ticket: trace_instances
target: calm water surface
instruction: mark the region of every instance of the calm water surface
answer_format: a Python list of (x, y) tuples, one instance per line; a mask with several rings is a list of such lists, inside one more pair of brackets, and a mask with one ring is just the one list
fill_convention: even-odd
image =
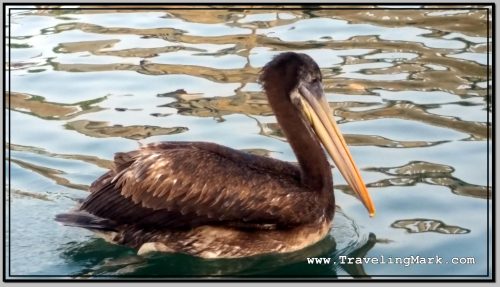
[[(487, 165), (488, 157), (491, 83), (488, 79), (491, 41), (487, 32), (488, 11), (479, 9), (386, 10), (360, 9), (344, 10), (242, 9), (182, 10), (165, 7), (157, 10), (85, 10), (65, 9), (11, 10), (10, 39), (10, 178), (10, 275), (123, 276), (207, 276), (211, 275), (303, 277), (312, 276), (332, 277), (339, 276), (484, 275), (491, 272), (487, 245), (491, 207)], [(256, 80), (260, 68), (274, 56), (283, 51), (305, 52), (314, 58), (322, 69), (327, 97), (377, 206), (377, 215), (370, 219), (337, 170), (333, 168), (337, 208), (333, 230), (327, 238), (306, 250), (282, 256), (271, 255), (237, 260), (203, 260), (180, 254), (157, 254), (139, 258), (132, 249), (109, 244), (85, 230), (60, 226), (53, 221), (54, 214), (66, 211), (87, 195), (87, 187), (110, 166), (114, 152), (136, 149), (140, 144), (158, 141), (209, 141), (286, 161), (296, 161)], [(440, 257), (449, 262), (455, 257), (472, 257), (474, 264), (364, 264), (342, 265), (339, 257), (344, 255), (358, 257)], [(306, 257), (329, 257), (338, 264), (307, 265)]]

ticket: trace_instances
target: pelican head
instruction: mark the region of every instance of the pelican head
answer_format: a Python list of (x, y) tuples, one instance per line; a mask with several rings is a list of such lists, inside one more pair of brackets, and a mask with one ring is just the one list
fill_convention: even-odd
[(284, 110), (286, 106), (293, 106), (293, 112), (299, 116), (303, 123), (320, 142), (332, 159), (342, 175), (351, 187), (367, 209), (370, 216), (375, 215), (375, 207), (370, 195), (349, 150), (344, 138), (337, 125), (325, 96), (322, 83), (322, 76), (319, 66), (310, 56), (301, 53), (287, 52), (278, 55), (263, 68), (260, 79), (267, 94), (271, 105), (275, 111)]

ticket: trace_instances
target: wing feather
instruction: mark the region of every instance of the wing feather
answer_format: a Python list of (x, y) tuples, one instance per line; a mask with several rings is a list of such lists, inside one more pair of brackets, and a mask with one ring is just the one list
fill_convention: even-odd
[[(139, 150), (127, 153), (120, 153), (115, 156), (115, 169), (105, 174), (91, 186), (91, 194), (82, 205), (81, 209), (98, 216), (126, 224), (137, 224), (167, 227), (192, 227), (197, 225), (230, 223), (240, 226), (246, 223), (251, 227), (261, 224), (291, 226), (316, 220), (323, 211), (317, 208), (321, 199), (316, 193), (305, 190), (299, 184), (299, 170), (293, 165), (262, 157), (249, 156), (238, 151), (212, 144), (198, 143), (162, 143), (143, 147)], [(301, 214), (297, 210), (308, 211)]]

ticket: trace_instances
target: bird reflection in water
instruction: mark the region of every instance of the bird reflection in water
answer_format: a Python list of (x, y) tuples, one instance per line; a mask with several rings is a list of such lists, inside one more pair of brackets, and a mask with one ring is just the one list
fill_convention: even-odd
[[(323, 277), (326, 273), (330, 279), (339, 276), (350, 276), (358, 278), (369, 278), (362, 263), (340, 264), (339, 256), (356, 257), (364, 257), (379, 242), (374, 234), (370, 233), (367, 238), (352, 243), (338, 250), (335, 237), (330, 234), (316, 244), (295, 252), (290, 253), (261, 255), (245, 258), (208, 260), (182, 254), (151, 253), (145, 256), (139, 256), (125, 247), (116, 245), (111, 247), (101, 239), (95, 239), (81, 243), (70, 243), (60, 248), (64, 249), (61, 256), (70, 265), (80, 265), (79, 272), (71, 275), (76, 278), (125, 277), (130, 276), (134, 277), (161, 278), (189, 276), (194, 277), (221, 277), (234, 276), (251, 278), (256, 277), (264, 278), (269, 277), (294, 278)], [(327, 264), (307, 264), (307, 258), (320, 257), (331, 258), (331, 262)]]

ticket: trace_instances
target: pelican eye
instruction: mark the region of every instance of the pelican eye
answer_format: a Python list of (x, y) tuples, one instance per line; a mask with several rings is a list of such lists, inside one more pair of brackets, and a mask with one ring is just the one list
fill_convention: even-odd
[(297, 89), (295, 89), (290, 95), (291, 102), (295, 105), (297, 106), (301, 106), (301, 97)]

